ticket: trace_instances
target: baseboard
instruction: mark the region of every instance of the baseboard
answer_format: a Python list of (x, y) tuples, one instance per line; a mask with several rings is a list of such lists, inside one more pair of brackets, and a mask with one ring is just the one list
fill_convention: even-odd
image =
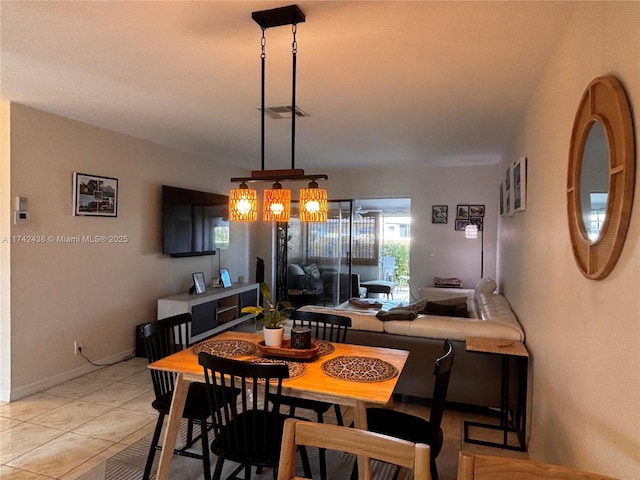
[[(8, 395), (9, 401), (15, 401), (42, 391), (74, 379), (78, 377), (99, 369), (104, 367), (95, 366), (88, 363), (84, 365), (73, 369), (38, 381), (15, 389), (10, 391)], [(117, 362), (135, 353), (131, 348), (123, 352), (120, 352), (99, 360), (95, 360), (94, 363), (112, 363)]]

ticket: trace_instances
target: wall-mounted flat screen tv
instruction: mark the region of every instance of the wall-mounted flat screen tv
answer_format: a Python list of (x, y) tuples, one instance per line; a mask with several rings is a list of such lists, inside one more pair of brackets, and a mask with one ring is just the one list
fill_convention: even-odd
[(183, 257), (215, 254), (216, 250), (224, 250), (229, 248), (229, 231), (228, 196), (162, 185), (163, 243), (163, 253), (175, 257)]

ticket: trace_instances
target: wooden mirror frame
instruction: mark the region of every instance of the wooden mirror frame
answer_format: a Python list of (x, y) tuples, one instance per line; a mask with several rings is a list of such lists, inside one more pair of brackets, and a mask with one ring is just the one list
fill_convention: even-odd
[[(606, 277), (613, 269), (621, 253), (628, 230), (633, 200), (635, 180), (635, 149), (633, 125), (627, 97), (621, 83), (613, 76), (603, 76), (595, 79), (585, 89), (576, 113), (572, 132), (569, 156), (567, 191), (567, 201), (569, 228), (573, 252), (579, 268), (587, 278), (598, 280)], [(609, 186), (605, 220), (600, 231), (599, 237), (592, 242), (588, 237), (582, 215), (580, 188), (581, 184), (582, 163), (586, 141), (594, 121), (601, 122), (606, 134), (609, 154)]]

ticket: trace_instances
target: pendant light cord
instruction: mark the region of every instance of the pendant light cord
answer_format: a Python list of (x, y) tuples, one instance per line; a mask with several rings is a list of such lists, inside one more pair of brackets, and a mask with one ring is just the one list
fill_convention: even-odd
[(295, 22), (292, 26), (293, 39), (292, 44), (292, 127), (291, 150), (291, 170), (295, 169), (295, 131), (296, 109), (296, 75), (297, 53), (297, 42), (296, 37), (297, 29), (297, 25)]
[(265, 28), (262, 26), (261, 51), (261, 170), (265, 171), (265, 75), (266, 43)]

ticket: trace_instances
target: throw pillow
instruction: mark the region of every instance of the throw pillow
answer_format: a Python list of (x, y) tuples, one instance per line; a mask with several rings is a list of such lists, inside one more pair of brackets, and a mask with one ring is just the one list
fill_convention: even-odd
[(320, 279), (321, 275), (319, 269), (315, 263), (314, 263), (304, 267), (303, 267), (305, 272), (309, 275), (313, 277), (315, 279)]
[(295, 275), (304, 276), (305, 272), (302, 267), (298, 264), (293, 263), (289, 265), (289, 274), (291, 275)]
[(394, 307), (388, 310), (391, 310), (389, 311), (398, 310), (410, 310), (415, 312), (418, 313), (423, 310), (428, 302), (427, 300), (421, 300), (416, 302), (408, 304), (409, 305), (403, 306)]
[(456, 305), (449, 305), (443, 304), (436, 302), (427, 302), (423, 313), (434, 315), (449, 316), (454, 316)]
[(466, 303), (460, 303), (455, 305), (453, 316), (455, 317), (468, 318), (469, 314), (468, 309)]
[(392, 309), (394, 310), (384, 311), (380, 310), (375, 316), (382, 321), (400, 320), (405, 321), (409, 321), (413, 320), (417, 317), (417, 313), (411, 310), (397, 309)]
[(434, 277), (434, 286), (440, 288), (462, 288), (462, 280), (457, 277), (450, 277), (446, 278), (440, 277)]
[(475, 297), (482, 293), (486, 293), (491, 294), (496, 290), (497, 286), (496, 282), (492, 277), (487, 275), (480, 280), (475, 287)]

